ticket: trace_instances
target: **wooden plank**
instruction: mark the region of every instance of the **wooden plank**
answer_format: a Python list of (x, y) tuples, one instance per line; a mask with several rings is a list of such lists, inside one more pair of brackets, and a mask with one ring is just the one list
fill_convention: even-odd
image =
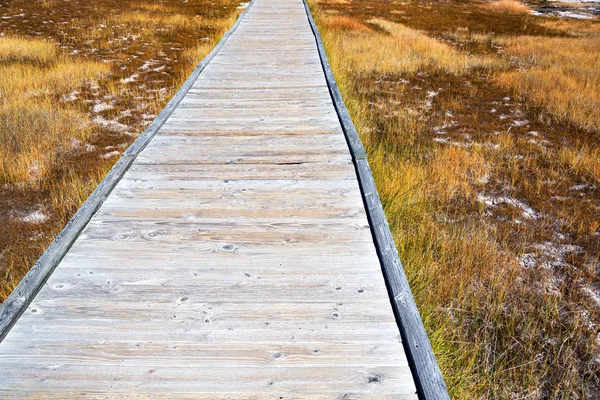
[[(189, 368), (185, 366), (164, 367), (148, 364), (145, 368), (137, 366), (119, 365), (115, 368), (108, 368), (104, 365), (89, 364), (77, 366), (77, 376), (66, 373), (73, 370), (76, 366), (60, 364), (54, 369), (43, 366), (34, 366), (30, 369), (10, 368), (3, 375), (3, 379), (14, 381), (16, 387), (29, 388), (32, 378), (38, 382), (33, 391), (46, 389), (61, 390), (85, 387), (93, 391), (109, 391), (114, 395), (122, 391), (135, 392), (142, 387), (156, 394), (173, 391), (173, 381), (178, 382), (176, 392), (225, 393), (238, 393), (243, 397), (243, 392), (260, 393), (268, 397), (276, 394), (299, 393), (317, 393), (342, 394), (348, 391), (355, 391), (375, 393), (408, 394), (411, 380), (410, 371), (393, 366), (361, 367), (347, 366), (319, 367), (315, 366), (303, 367), (220, 367), (205, 366), (201, 368)], [(202, 389), (198, 391), (198, 382), (202, 382)], [(108, 389), (105, 382), (110, 382)]]
[[(283, 253), (272, 251), (268, 252), (264, 249), (252, 249), (244, 248), (241, 252), (239, 246), (210, 247), (206, 252), (198, 251), (187, 253), (180, 253), (176, 259), (168, 252), (157, 252), (149, 253), (143, 248), (130, 249), (126, 247), (122, 249), (114, 248), (108, 255), (104, 248), (77, 245), (71, 249), (64, 259), (64, 268), (70, 268), (71, 264), (92, 266), (99, 265), (109, 268), (115, 267), (134, 268), (141, 266), (146, 266), (153, 269), (153, 274), (158, 273), (163, 268), (193, 268), (192, 275), (202, 268), (218, 266), (225, 270), (229, 268), (242, 268), (248, 273), (252, 274), (253, 270), (263, 268), (272, 268), (274, 273), (281, 272), (288, 274), (309, 274), (316, 270), (326, 273), (342, 269), (348, 273), (357, 273), (358, 278), (361, 271), (367, 273), (376, 273), (380, 271), (377, 255), (373, 253), (344, 252), (333, 257), (329, 254), (308, 254), (302, 248), (297, 252)], [(206, 253), (210, 253), (211, 258), (207, 260)]]
[[(97, 342), (55, 339), (51, 341), (31, 343), (25, 346), (27, 355), (23, 357), (22, 351), (7, 352), (2, 356), (11, 362), (17, 363), (23, 361), (42, 364), (46, 362), (87, 364), (91, 362), (97, 365), (119, 362), (131, 366), (135, 365), (158, 364), (165, 366), (177, 366), (182, 364), (190, 368), (200, 368), (204, 366), (246, 366), (250, 367), (270, 365), (293, 366), (333, 366), (340, 365), (349, 366), (353, 365), (362, 366), (387, 364), (392, 365), (399, 364), (408, 366), (401, 350), (402, 346), (400, 341), (387, 343), (382, 345), (365, 343), (361, 345), (355, 343), (343, 344), (332, 344), (327, 342), (307, 344), (303, 343), (291, 343), (273, 344), (266, 346), (262, 343), (233, 342), (225, 346), (213, 343), (199, 343), (195, 341), (137, 341), (139, 342), (104, 340)], [(75, 350), (65, 355), (65, 347), (73, 346)], [(13, 345), (18, 346), (19, 342), (14, 340)]]
[(224, 347), (230, 343), (263, 343), (267, 344), (304, 343), (330, 343), (332, 334), (336, 336), (336, 343), (363, 343), (370, 344), (382, 342), (400, 342), (400, 336), (395, 322), (357, 322), (335, 321), (335, 325), (328, 321), (321, 322), (307, 321), (280, 321), (276, 320), (264, 321), (212, 321), (208, 323), (188, 323), (175, 319), (156, 321), (136, 321), (116, 320), (108, 321), (101, 319), (88, 319), (84, 321), (78, 318), (55, 318), (47, 320), (26, 319), (12, 330), (9, 340), (25, 341), (33, 335), (36, 335), (36, 342), (57, 340), (57, 332), (68, 331), (70, 336), (61, 335), (61, 340), (71, 340), (78, 341), (84, 338), (91, 342), (100, 342), (104, 340), (143, 342), (179, 341), (220, 344)]
[[(414, 394), (392, 394), (388, 395), (376, 393), (372, 394), (361, 393), (359, 396), (353, 392), (347, 393), (342, 392), (329, 394), (315, 393), (309, 393), (303, 390), (302, 394), (286, 393), (284, 397), (277, 394), (273, 395), (275, 399), (282, 398), (289, 400), (338, 400), (342, 398), (366, 400), (403, 400), (414, 399)], [(189, 400), (231, 400), (236, 396), (243, 396), (243, 400), (264, 400), (264, 392), (260, 391), (254, 393), (244, 392), (243, 394), (231, 393), (224, 394), (220, 393), (185, 393), (171, 391), (159, 394), (161, 399)], [(27, 392), (27, 399), (57, 399), (62, 400), (66, 398), (78, 398), (82, 396), (81, 391), (63, 390), (57, 390), (53, 393), (42, 392), (38, 395)], [(146, 400), (151, 397), (156, 397), (156, 391), (148, 392), (143, 386), (138, 389), (136, 394), (120, 392), (115, 397), (119, 399), (133, 400), (138, 399)], [(85, 399), (100, 399), (104, 400), (111, 397), (102, 392), (95, 393), (85, 392)], [(23, 398), (24, 394), (19, 392), (7, 394), (6, 399)]]
[[(107, 305), (106, 301), (90, 299), (83, 304), (74, 302), (68, 299), (56, 298), (57, 299), (33, 300), (23, 318), (48, 320), (80, 317), (83, 313), (89, 319), (101, 319), (106, 321), (108, 330), (113, 320), (126, 319), (131, 322), (140, 321), (153, 321), (157, 322), (172, 320), (187, 324), (210, 323), (214, 321), (294, 321), (298, 323), (309, 322), (315, 323), (340, 321), (349, 322), (391, 322), (396, 321), (388, 304), (382, 300), (378, 302), (316, 302), (308, 301), (262, 303), (243, 301), (187, 303), (185, 308), (177, 307), (176, 299), (171, 303), (154, 303), (146, 301), (121, 302)], [(332, 336), (329, 340), (336, 340)]]
[(325, 286), (335, 289), (348, 285), (363, 290), (365, 286), (382, 285), (384, 280), (377, 274), (376, 265), (365, 264), (359, 269), (340, 271), (339, 265), (319, 265), (309, 269), (294, 266), (293, 260), (287, 260), (286, 265), (248, 266), (242, 263), (230, 265), (213, 264), (209, 262), (186, 265), (182, 262), (176, 266), (159, 266), (155, 263), (146, 263), (135, 260), (116, 265), (107, 265), (104, 261), (92, 259), (84, 266), (75, 260), (65, 260), (60, 269), (48, 281), (48, 286), (56, 290), (63, 289), (64, 284), (75, 286), (92, 284), (103, 285), (110, 281), (120, 285), (145, 286), (152, 285), (161, 286), (165, 285), (238, 286), (250, 284), (292, 286), (296, 283), (300, 285), (316, 285)]
[(285, 165), (271, 164), (178, 164), (149, 164), (145, 165), (137, 164), (131, 167), (128, 172), (128, 179), (136, 180), (143, 176), (160, 174), (164, 179), (193, 180), (242, 180), (265, 179), (269, 177), (278, 180), (303, 180), (356, 179), (353, 163), (332, 163), (329, 159), (322, 162), (310, 163), (293, 163)]

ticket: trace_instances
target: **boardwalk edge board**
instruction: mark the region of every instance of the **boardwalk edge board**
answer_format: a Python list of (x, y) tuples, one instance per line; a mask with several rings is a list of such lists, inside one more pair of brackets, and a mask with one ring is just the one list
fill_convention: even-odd
[(392, 305), (400, 331), (404, 348), (413, 376), (419, 398), (426, 400), (439, 400), (450, 399), (446, 386), (415, 302), (392, 236), (374, 181), (365, 150), (343, 100), (327, 58), (320, 34), (313, 19), (307, 0), (302, 0), (315, 38), (328, 87), (351, 153), (355, 167), (374, 241), (379, 257)]
[(18, 319), (22, 315), (76, 240), (93, 216), (101, 206), (141, 152), (153, 138), (180, 103), (204, 69), (219, 51), (231, 35), (237, 28), (256, 0), (252, 0), (238, 17), (235, 23), (223, 36), (219, 42), (213, 49), (195, 68), (189, 77), (161, 112), (148, 127), (128, 148), (84, 203), (56, 237), (9, 296), (0, 306), (0, 343), (4, 339)]

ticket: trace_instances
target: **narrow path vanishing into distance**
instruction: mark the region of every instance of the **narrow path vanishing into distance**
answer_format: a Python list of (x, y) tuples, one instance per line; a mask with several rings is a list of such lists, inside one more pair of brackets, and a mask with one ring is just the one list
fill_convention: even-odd
[(374, 185), (361, 179), (361, 170), (372, 181), (365, 155), (357, 156), (346, 124), (351, 123), (336, 100), (320, 39), (303, 0), (255, 0), (152, 125), (128, 151), (0, 309), (0, 398), (63, 398), (282, 399), (390, 399), (447, 398), (447, 393), (410, 293), (393, 245), (381, 243), (380, 237), (391, 237)]

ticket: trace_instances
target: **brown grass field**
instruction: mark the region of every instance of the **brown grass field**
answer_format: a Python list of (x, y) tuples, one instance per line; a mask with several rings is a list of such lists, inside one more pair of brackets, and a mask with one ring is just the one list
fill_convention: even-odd
[(533, 16), (526, 5), (513, 0), (486, 2), (452, 0), (441, 2), (363, 0), (311, 0), (337, 82), (369, 154), (369, 159), (393, 234), (434, 349), (453, 399), (600, 399), (600, 189), (600, 20), (582, 21)]
[(199, 61), (208, 53), (240, 12), (238, 0), (138, 1), (98, 0), (16, 0), (0, 3), (0, 138), (0, 302), (8, 295), (55, 236), (87, 197), (126, 148), (160, 111)]

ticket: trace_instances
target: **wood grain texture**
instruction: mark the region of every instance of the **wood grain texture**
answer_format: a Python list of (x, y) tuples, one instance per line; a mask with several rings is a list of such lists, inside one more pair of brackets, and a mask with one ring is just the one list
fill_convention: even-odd
[(119, 166), (101, 186), (103, 198), (94, 200), (58, 252), (52, 267), (36, 277), (38, 287), (20, 307), (22, 314), (0, 344), (0, 398), (80, 398), (313, 399), (416, 399), (416, 389), (388, 294), (356, 170), (321, 63), (319, 52), (302, 0), (254, 0), (241, 19), (155, 127), (127, 151)]

